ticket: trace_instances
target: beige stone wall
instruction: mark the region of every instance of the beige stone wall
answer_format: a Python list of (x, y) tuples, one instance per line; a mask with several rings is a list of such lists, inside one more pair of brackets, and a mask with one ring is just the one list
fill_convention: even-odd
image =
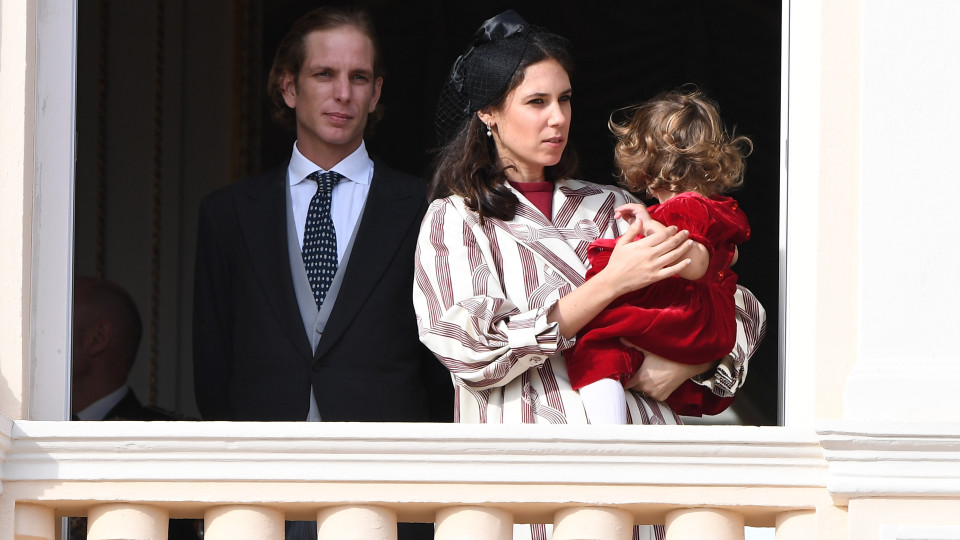
[(15, 419), (23, 417), (29, 367), (29, 337), (30, 276), (33, 181), (33, 162), (35, 23), (34, 2), (21, 0), (0, 0), (0, 127), (0, 202), (0, 281), (0, 413)]
[[(819, 160), (817, 231), (818, 256), (816, 273), (817, 291), (817, 343), (815, 349), (817, 368), (815, 410), (815, 418), (840, 418), (843, 412), (843, 388), (858, 355), (857, 346), (859, 303), (857, 282), (860, 262), (858, 235), (859, 226), (860, 156), (860, 0), (823, 0), (822, 5), (822, 37), (820, 54), (822, 63)], [(793, 209), (804, 214), (804, 208)]]
[[(850, 500), (850, 530), (856, 532), (855, 538), (886, 540), (896, 538), (956, 538), (960, 531), (960, 500), (954, 499), (919, 498), (880, 498)], [(940, 536), (947, 530), (951, 530), (952, 535)], [(898, 535), (893, 536), (890, 531), (898, 529)]]

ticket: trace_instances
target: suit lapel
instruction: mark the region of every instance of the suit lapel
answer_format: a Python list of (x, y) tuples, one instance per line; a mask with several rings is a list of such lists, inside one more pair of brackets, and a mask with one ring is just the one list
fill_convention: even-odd
[(115, 405), (102, 420), (126, 419), (129, 420), (139, 420), (142, 415), (141, 412), (142, 406), (129, 387), (122, 400)]
[(405, 187), (382, 162), (375, 160), (374, 176), (340, 290), (313, 358), (321, 358), (339, 338), (364, 306), (369, 296), (393, 261), (398, 250), (405, 241), (411, 227), (416, 227), (425, 203), (425, 195)]
[(237, 211), (251, 263), (270, 306), (289, 339), (306, 358), (311, 358), (311, 348), (304, 330), (292, 281), (288, 250), (286, 218), (286, 166), (263, 174), (258, 181), (248, 182), (237, 198)]

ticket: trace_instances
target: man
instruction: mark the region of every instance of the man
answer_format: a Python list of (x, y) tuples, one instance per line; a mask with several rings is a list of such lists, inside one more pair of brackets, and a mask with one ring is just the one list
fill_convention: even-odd
[[(126, 381), (136, 356), (142, 332), (142, 323), (136, 306), (127, 291), (116, 284), (105, 279), (78, 277), (74, 283), (72, 391), (72, 411), (74, 420), (95, 421), (107, 420), (152, 421), (169, 421), (182, 419), (173, 414), (154, 407), (142, 405)], [(197, 540), (203, 523), (192, 519), (171, 519), (167, 536), (171, 540)], [(82, 540), (86, 538), (87, 522), (85, 518), (70, 518), (70, 540)]]
[[(372, 24), (365, 13), (337, 7), (321, 7), (300, 18), (280, 43), (267, 84), (278, 119), (291, 119), (297, 135), (289, 162), (279, 168), (223, 188), (201, 201), (194, 296), (194, 353), (195, 393), (200, 412), (205, 420), (451, 421), (453, 399), (450, 375), (419, 342), (412, 302), (413, 260), (417, 232), (427, 204), (423, 181), (392, 169), (368, 155), (362, 136), (369, 116), (376, 110), (383, 82)], [(432, 538), (431, 525), (427, 534), (400, 538)]]
[(108, 280), (78, 276), (75, 281), (74, 292), (72, 394), (71, 402), (74, 419), (90, 421), (111, 420), (177, 420), (176, 416), (156, 408), (143, 406), (126, 382), (140, 343), (142, 324), (135, 304), (126, 291), (118, 285)]

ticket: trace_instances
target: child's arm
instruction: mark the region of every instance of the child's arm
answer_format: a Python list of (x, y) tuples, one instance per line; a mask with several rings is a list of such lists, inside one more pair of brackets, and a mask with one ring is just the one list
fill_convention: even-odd
[(706, 272), (709, 265), (709, 253), (705, 246), (698, 242), (694, 241), (683, 256), (691, 261), (691, 263), (679, 271), (676, 275), (689, 280), (695, 280), (701, 278)]
[[(666, 228), (662, 223), (651, 218), (645, 206), (637, 203), (623, 205), (615, 209), (614, 217), (623, 219), (632, 224), (635, 220), (640, 219), (643, 223), (643, 236), (649, 236)], [(709, 265), (709, 251), (701, 244), (694, 241), (682, 257), (691, 259), (691, 263), (678, 272), (677, 275), (688, 280), (696, 280), (704, 275)]]

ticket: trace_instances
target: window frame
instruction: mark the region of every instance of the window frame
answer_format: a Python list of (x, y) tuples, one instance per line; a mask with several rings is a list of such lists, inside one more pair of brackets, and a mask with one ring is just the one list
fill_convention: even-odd
[[(32, 228), (30, 341), (31, 381), (26, 417), (35, 420), (63, 420), (69, 418), (70, 387), (73, 256), (74, 185), (76, 145), (76, 113), (77, 1), (37, 0), (37, 28), (35, 158)], [(815, 414), (815, 369), (786, 359), (815, 358), (817, 245), (808, 216), (816, 215), (819, 196), (817, 182), (791, 186), (790, 178), (819, 178), (820, 102), (822, 61), (820, 44), (822, 9), (818, 3), (782, 2), (779, 267), (779, 415), (779, 426), (812, 426)], [(50, 392), (50, 388), (64, 388), (65, 392)], [(790, 213), (791, 208), (804, 210)]]
[[(29, 392), (26, 398), (25, 417), (34, 420), (64, 420), (70, 417), (70, 396), (73, 253), (74, 186), (76, 139), (76, 57), (77, 1), (39, 0), (36, 5), (36, 91), (34, 141), (34, 179), (32, 209), (30, 348)], [(56, 388), (64, 388), (65, 392), (52, 392)]]

